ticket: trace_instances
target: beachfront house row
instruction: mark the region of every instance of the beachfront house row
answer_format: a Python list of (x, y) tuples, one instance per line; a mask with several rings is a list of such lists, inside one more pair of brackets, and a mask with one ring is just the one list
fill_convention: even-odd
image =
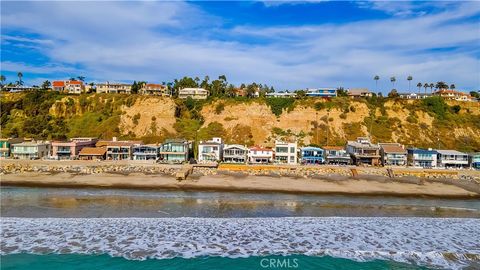
[(351, 158), (344, 147), (340, 146), (323, 146), (325, 161), (326, 164), (347, 165), (351, 164)]
[(159, 162), (166, 163), (180, 163), (187, 162), (189, 158), (192, 144), (188, 141), (183, 139), (167, 139), (162, 145), (160, 149), (160, 155)]
[(429, 149), (411, 148), (407, 149), (407, 165), (412, 167), (423, 168), (433, 168), (437, 167), (437, 154), (435, 150)]
[(243, 145), (233, 144), (225, 144), (223, 148), (223, 162), (228, 163), (247, 163), (248, 149), (247, 147)]
[(248, 162), (252, 164), (265, 164), (272, 163), (274, 154), (272, 149), (268, 148), (258, 147), (260, 146), (256, 146), (249, 148), (248, 157)]
[(358, 165), (366, 164), (374, 166), (378, 166), (380, 163), (380, 145), (371, 143), (369, 138), (365, 137), (360, 137), (355, 141), (348, 141), (346, 150), (350, 155), (352, 159), (353, 164)]
[(179, 94), (178, 97), (182, 99), (186, 99), (186, 98), (190, 97), (193, 99), (205, 99), (208, 97), (209, 91), (203, 88), (184, 88), (179, 90)]
[(137, 145), (133, 146), (133, 160), (153, 160), (155, 161), (159, 159), (161, 146), (159, 145), (149, 144), (147, 145)]
[(381, 161), (383, 166), (406, 166), (407, 164), (407, 150), (405, 150), (404, 146), (398, 143), (380, 143), (381, 151)]
[(85, 147), (94, 147), (98, 139), (92, 138), (73, 138), (69, 141), (56, 141), (52, 142), (52, 146), (51, 157), (58, 160), (73, 159), (77, 158), (80, 151)]
[(352, 88), (348, 90), (347, 93), (350, 98), (357, 98), (368, 97), (372, 97), (373, 95), (373, 93), (368, 90), (370, 89), (364, 88)]
[(106, 158), (106, 151), (107, 151), (105, 146), (101, 147), (85, 147), (80, 150), (78, 157), (81, 160), (105, 160)]
[(297, 152), (297, 142), (288, 142), (277, 140), (275, 142), (275, 148), (274, 159), (275, 163), (284, 164), (289, 164), (293, 165), (298, 163)]
[(324, 151), (323, 149), (318, 147), (308, 146), (309, 147), (304, 147), (300, 148), (301, 158), (301, 164), (324, 164), (325, 162), (324, 155)]
[(469, 161), (470, 167), (476, 169), (480, 169), (480, 152), (474, 152), (476, 153), (471, 153), (469, 156)]
[(80, 94), (85, 92), (85, 86), (83, 82), (78, 80), (66, 80), (62, 81), (53, 81), (52, 84), (52, 90), (72, 94)]
[(47, 141), (31, 141), (27, 142), (24, 142), (13, 144), (12, 154), (14, 158), (19, 159), (39, 159), (44, 157), (48, 157), (51, 149), (51, 144)]
[(210, 140), (204, 141), (200, 141), (198, 145), (198, 162), (204, 163), (207, 162), (217, 162), (222, 160), (223, 150), (223, 144), (222, 139), (218, 137), (215, 137)]
[(0, 138), (0, 159), (3, 159), (11, 157), (12, 150), (13, 148), (13, 144), (19, 143), (23, 142), (23, 138)]
[(311, 97), (326, 97), (324, 98), (336, 97), (337, 95), (337, 89), (335, 88), (329, 87), (325, 88), (319, 88), (307, 89), (306, 92), (306, 96)]
[(130, 94), (132, 85), (131, 84), (121, 83), (116, 83), (108, 82), (108, 81), (104, 83), (100, 83), (96, 84), (96, 92), (99, 93), (111, 93), (126, 94)]
[(143, 84), (141, 88), (140, 89), (140, 94), (147, 95), (167, 96), (170, 96), (170, 93), (167, 87), (161, 84), (160, 84), (146, 83), (148, 84)]
[(464, 168), (468, 167), (469, 163), (468, 158), (468, 154), (464, 153), (454, 150), (436, 150), (437, 156), (437, 166), (443, 168), (452, 168), (450, 167), (459, 168)]

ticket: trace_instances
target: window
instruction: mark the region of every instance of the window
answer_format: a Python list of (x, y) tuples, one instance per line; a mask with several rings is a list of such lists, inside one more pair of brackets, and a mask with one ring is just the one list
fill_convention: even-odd
[(295, 147), (290, 147), (290, 153), (295, 153)]

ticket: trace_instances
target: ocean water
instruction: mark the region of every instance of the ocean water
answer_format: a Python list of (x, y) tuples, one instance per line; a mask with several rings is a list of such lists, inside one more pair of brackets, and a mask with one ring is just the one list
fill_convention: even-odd
[(240, 270), (263, 269), (296, 269), (317, 270), (321, 269), (326, 270), (381, 270), (385, 269), (398, 270), (429, 269), (426, 267), (414, 266), (407, 264), (395, 262), (378, 260), (366, 262), (358, 262), (346, 259), (330, 257), (331, 256), (317, 257), (297, 255), (285, 256), (271, 256), (240, 258), (210, 257), (205, 257), (189, 259), (177, 258), (161, 260), (149, 259), (141, 261), (128, 260), (120, 257), (111, 257), (107, 255), (47, 255), (17, 254), (2, 257), (2, 261), (1, 268), (7, 270), (25, 269), (34, 270), (67, 269), (75, 270), (86, 269), (123, 270), (139, 269), (144, 270), (156, 270), (160, 269), (183, 270), (206, 270), (219, 269)]
[(138, 191), (107, 189), (0, 188), (1, 199), (0, 269), (232, 269), (480, 269), (480, 200), (449, 200), (422, 198), (364, 197), (208, 192), (184, 192)]

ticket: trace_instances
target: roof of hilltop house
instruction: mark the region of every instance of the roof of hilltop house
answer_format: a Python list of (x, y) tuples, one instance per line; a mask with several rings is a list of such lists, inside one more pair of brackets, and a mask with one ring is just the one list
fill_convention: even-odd
[(106, 153), (106, 148), (104, 147), (85, 147), (80, 150), (79, 155), (105, 155)]
[(348, 90), (348, 95), (361, 95), (363, 93), (368, 93), (370, 92), (368, 88), (352, 88)]
[(465, 153), (454, 150), (436, 150), (436, 152), (442, 155), (468, 155)]
[(399, 145), (393, 144), (388, 144), (384, 145), (381, 145), (382, 148), (385, 153), (401, 153), (403, 154), (407, 152), (404, 148)]
[(70, 83), (68, 84), (73, 84), (80, 85), (83, 83), (80, 81), (72, 80), (68, 82)]
[(323, 148), (321, 149), (328, 150), (345, 150), (345, 147), (343, 146), (324, 146), (320, 148)]
[(65, 82), (63, 81), (53, 81), (52, 86), (55, 87), (63, 87), (65, 86)]
[(146, 84), (145, 87), (150, 88), (148, 87), (153, 88), (165, 88), (165, 86), (161, 84), (157, 84), (149, 83), (150, 84)]

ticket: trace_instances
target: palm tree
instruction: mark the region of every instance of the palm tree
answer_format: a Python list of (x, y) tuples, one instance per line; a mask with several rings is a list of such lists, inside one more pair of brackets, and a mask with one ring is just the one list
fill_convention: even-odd
[(376, 90), (378, 93), (378, 80), (381, 78), (377, 75), (375, 75), (374, 78), (376, 85)]
[(5, 80), (6, 82), (6, 77), (4, 75), (0, 75), (1, 88), (2, 87), (3, 87)]
[(410, 86), (411, 82), (413, 79), (413, 78), (411, 75), (407, 77), (407, 78), (409, 85), (409, 93), (410, 91)]
[(419, 89), (419, 94), (421, 90), (420, 90), (422, 86), (422, 84), (420, 81), (417, 85), (417, 86)]
[(17, 74), (18, 78), (18, 80), (17, 84), (19, 85), (23, 85), (22, 77), (23, 79), (23, 74), (22, 72), (18, 72)]
[(76, 78), (80, 81), (84, 82), (85, 78), (84, 76), (79, 76)]
[(395, 87), (395, 83), (396, 79), (395, 76), (394, 76), (390, 78), (391, 83), (392, 81), (393, 88), (392, 89), (396, 88)]
[(455, 84), (451, 84), (450, 86), (450, 90), (451, 88), (452, 90), (456, 88)]
[(425, 95), (427, 92), (427, 90), (426, 90), (429, 86), (428, 82), (427, 84), (426, 82), (423, 86), (425, 89)]
[(431, 82), (429, 86), (431, 89), (431, 93), (433, 93), (433, 88), (436, 86), (432, 83)]

